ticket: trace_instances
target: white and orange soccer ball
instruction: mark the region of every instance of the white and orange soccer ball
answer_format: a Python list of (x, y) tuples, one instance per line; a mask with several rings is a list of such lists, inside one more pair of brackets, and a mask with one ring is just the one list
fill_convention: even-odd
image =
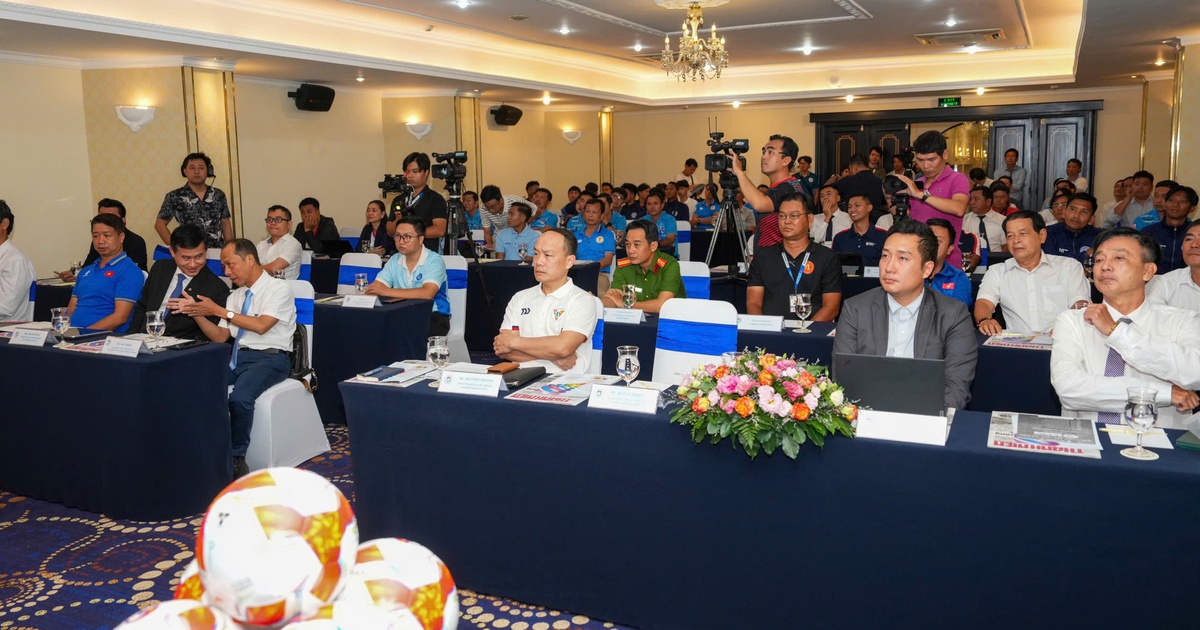
[(193, 559), (185, 568), (179, 579), (179, 582), (174, 592), (174, 600), (188, 599), (206, 602), (204, 587), (200, 577), (199, 566), (197, 560)]
[(358, 547), (357, 562), (351, 571), (339, 601), (359, 605), (371, 605), (387, 608), (406, 607), (420, 621), (422, 630), (453, 630), (457, 628), (459, 608), (458, 595), (453, 578), (445, 564), (428, 549), (418, 543), (398, 538), (380, 538), (363, 543)]
[(336, 602), (321, 608), (314, 616), (302, 621), (294, 622), (286, 626), (283, 630), (424, 630), (421, 622), (406, 608), (388, 608), (377, 606), (366, 606), (343, 602)]
[(309, 617), (336, 598), (355, 559), (358, 542), (357, 523), (348, 501), (334, 485), (316, 473), (290, 468), (274, 468), (254, 472), (230, 484), (211, 504), (201, 526), (195, 554), (206, 599), (240, 624), (255, 626), (278, 626), (291, 620)]
[(235, 626), (227, 615), (199, 601), (191, 600), (177, 599), (158, 603), (136, 613), (117, 626), (115, 630), (236, 630)]

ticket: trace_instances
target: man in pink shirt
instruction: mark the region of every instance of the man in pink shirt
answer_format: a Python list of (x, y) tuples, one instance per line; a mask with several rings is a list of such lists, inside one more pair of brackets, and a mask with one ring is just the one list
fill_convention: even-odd
[[(953, 225), (956, 233), (961, 233), (963, 216), (966, 212), (970, 188), (970, 182), (967, 176), (950, 168), (945, 160), (946, 140), (939, 132), (931, 130), (920, 135), (912, 145), (916, 156), (915, 163), (921, 173), (916, 180), (924, 185), (920, 190), (916, 183), (902, 175), (895, 175), (909, 186), (907, 192), (910, 197), (910, 218), (922, 222), (935, 217), (945, 218)], [(952, 265), (961, 268), (961, 261), (953, 256)]]

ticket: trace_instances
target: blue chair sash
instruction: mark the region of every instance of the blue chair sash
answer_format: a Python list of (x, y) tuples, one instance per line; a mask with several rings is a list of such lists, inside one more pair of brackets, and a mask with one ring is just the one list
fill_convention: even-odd
[(226, 277), (223, 263), (219, 260), (207, 259), (206, 262), (207, 267), (216, 275), (219, 277)]
[(30, 285), (29, 294), (29, 299), (28, 301), (32, 302), (36, 302), (36, 296), (37, 282), (35, 281)]
[(311, 264), (301, 264), (298, 279), (305, 281), (310, 281), (311, 277)]
[(598, 318), (592, 338), (592, 346), (593, 350), (603, 350), (604, 324), (604, 320)]
[(338, 285), (354, 286), (356, 273), (366, 273), (368, 282), (373, 282), (376, 277), (381, 270), (376, 268), (371, 268), (341, 264), (339, 270), (339, 276)]
[(665, 319), (659, 319), (656, 348), (670, 351), (703, 354), (718, 354), (737, 349), (737, 327), (733, 324), (723, 324)]
[(463, 269), (447, 269), (447, 286), (448, 290), (461, 289), (467, 289), (467, 271)]
[(691, 238), (691, 230), (681, 230), (677, 232), (677, 243), (690, 243), (692, 239)]
[(297, 324), (312, 326), (314, 321), (314, 299), (310, 298), (295, 298), (294, 302), (297, 312)]
[(710, 277), (690, 276), (682, 276), (684, 284), (687, 298), (702, 299), (708, 299), (710, 296), (710, 285), (711, 281)]
[(153, 260), (156, 261), (165, 259), (172, 258), (172, 256), (168, 247), (160, 244), (155, 247), (153, 254)]

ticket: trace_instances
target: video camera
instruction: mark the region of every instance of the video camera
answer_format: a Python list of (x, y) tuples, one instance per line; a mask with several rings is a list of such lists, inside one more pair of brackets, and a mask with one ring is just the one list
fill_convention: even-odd
[[(910, 210), (910, 200), (907, 191), (907, 184), (890, 172), (883, 180), (882, 185), (883, 193), (892, 196), (893, 204), (896, 210), (895, 216), (898, 221), (907, 218)], [(911, 177), (914, 172), (915, 152), (911, 147), (905, 147), (897, 154), (903, 162), (905, 172)], [(918, 189), (923, 189), (923, 182), (916, 182)]]
[(390, 174), (385, 174), (383, 180), (377, 184), (384, 196), (391, 193), (396, 193), (402, 195), (409, 193), (412, 189), (403, 174), (396, 175)]
[(462, 180), (466, 175), (466, 169), (464, 165), (467, 161), (468, 157), (467, 151), (457, 151), (443, 154), (435, 153), (431, 154), (437, 163), (432, 165), (432, 176), (437, 179), (450, 180)]
[(747, 152), (750, 148), (748, 139), (736, 139), (723, 143), (724, 132), (712, 132), (706, 144), (710, 147), (711, 153), (705, 156), (705, 168), (707, 172), (720, 173), (732, 168), (731, 158), (725, 152), (732, 151), (739, 156)]

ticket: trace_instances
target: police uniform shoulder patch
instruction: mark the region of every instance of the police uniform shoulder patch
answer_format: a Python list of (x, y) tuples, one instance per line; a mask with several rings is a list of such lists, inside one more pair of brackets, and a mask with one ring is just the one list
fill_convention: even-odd
[(656, 259), (654, 265), (655, 273), (667, 266), (667, 262), (665, 258), (660, 257)]
[(628, 258), (623, 258), (617, 261), (617, 267), (620, 268), (628, 266), (631, 264), (631, 260)]

